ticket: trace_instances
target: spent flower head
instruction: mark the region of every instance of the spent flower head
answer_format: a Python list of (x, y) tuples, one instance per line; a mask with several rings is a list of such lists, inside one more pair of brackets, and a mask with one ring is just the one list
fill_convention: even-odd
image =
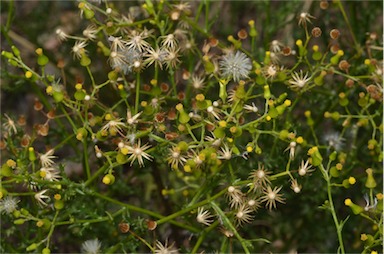
[(177, 249), (173, 248), (174, 244), (173, 242), (169, 247), (167, 240), (164, 245), (159, 241), (156, 241), (156, 247), (154, 251), (155, 254), (174, 254), (178, 253)]
[(58, 170), (52, 167), (42, 167), (40, 170), (40, 176), (44, 179), (50, 181), (57, 181), (61, 178), (60, 173)]
[(298, 184), (297, 180), (296, 179), (292, 179), (294, 180), (291, 180), (291, 189), (296, 193), (300, 193), (302, 188), (302, 186)]
[(95, 40), (97, 37), (98, 29), (96, 25), (92, 24), (88, 26), (83, 32), (83, 36), (84, 36), (90, 40)]
[(10, 135), (15, 134), (17, 134), (17, 129), (15, 121), (12, 119), (6, 114), (3, 115), (6, 117), (6, 118), (8, 120), (3, 123), (3, 127)]
[(272, 208), (276, 208), (276, 202), (285, 203), (281, 193), (280, 195), (279, 192), (281, 190), (282, 186), (280, 187), (274, 187), (273, 191), (272, 188), (270, 186), (266, 186), (268, 187), (263, 191), (264, 195), (264, 196), (261, 197), (260, 201), (262, 202), (266, 202), (266, 208), (267, 206), (270, 211)]
[(260, 187), (264, 188), (268, 186), (270, 184), (269, 175), (271, 172), (265, 169), (264, 165), (263, 165), (259, 163), (258, 168), (255, 170), (251, 171), (250, 175), (249, 173), (249, 178), (252, 179), (253, 188), (256, 192), (256, 190), (260, 190)]
[(40, 160), (42, 167), (49, 167), (53, 165), (54, 163), (53, 159), (58, 157), (53, 155), (54, 153), (54, 149), (51, 149), (44, 154), (40, 155)]
[(311, 79), (311, 77), (308, 77), (308, 73), (307, 73), (304, 75), (302, 70), (300, 70), (300, 73), (296, 72), (292, 73), (292, 78), (294, 79), (289, 80), (289, 83), (292, 89), (297, 90), (299, 90), (305, 87)]
[(251, 215), (254, 210), (246, 204), (244, 204), (240, 206), (235, 215), (235, 219), (238, 226), (240, 226), (245, 223), (249, 223), (253, 220), (253, 216)]
[(128, 49), (132, 49), (141, 52), (145, 52), (148, 47), (149, 49), (150, 45), (147, 41), (144, 40), (149, 36), (144, 32), (146, 31), (143, 31), (139, 33), (133, 33), (127, 37), (129, 38), (127, 42), (126, 41), (126, 45)]
[(130, 163), (131, 167), (136, 159), (137, 160), (141, 168), (142, 167), (144, 166), (144, 162), (143, 158), (152, 161), (152, 156), (145, 152), (144, 151), (151, 147), (149, 146), (151, 145), (146, 144), (142, 146), (141, 145), (141, 140), (139, 139), (137, 143), (132, 146), (134, 147), (130, 147), (129, 152), (131, 155), (128, 160), (131, 160), (131, 165)]
[(77, 40), (72, 48), (72, 52), (75, 58), (80, 59), (84, 53), (85, 54), (87, 52), (85, 48), (87, 46), (87, 42), (83, 40)]
[(197, 222), (198, 222), (207, 226), (211, 226), (209, 225), (214, 221), (211, 218), (215, 216), (211, 215), (209, 211), (204, 209), (203, 207), (199, 207), (198, 209), (198, 213), (196, 217)]
[(49, 201), (50, 199), (50, 197), (44, 194), (49, 190), (47, 189), (45, 190), (43, 190), (39, 192), (34, 195), (35, 199), (37, 200), (39, 204), (43, 206), (47, 206), (47, 202), (46, 204), (45, 200)]
[(229, 186), (227, 190), (227, 195), (230, 201), (230, 203), (229, 203), (231, 208), (239, 208), (244, 202), (244, 195), (240, 189), (237, 188), (239, 187), (233, 186)]
[(309, 165), (309, 161), (308, 159), (305, 163), (304, 160), (303, 161), (302, 159), (301, 164), (298, 170), (299, 175), (302, 176), (306, 175), (309, 172), (311, 172), (315, 169), (311, 169), (312, 165)]
[(311, 20), (311, 19), (315, 19), (316, 18), (308, 13), (304, 12), (302, 12), (301, 14), (300, 12), (298, 24), (304, 26), (302, 27), (306, 27), (307, 23), (307, 22), (312, 23)]
[(247, 56), (247, 55), (242, 52), (238, 51), (234, 54), (232, 51), (227, 54), (223, 56), (219, 63), (220, 68), (222, 76), (226, 78), (232, 78), (236, 82), (240, 81), (242, 79), (248, 78), (248, 76), (252, 68), (252, 64), (251, 60)]

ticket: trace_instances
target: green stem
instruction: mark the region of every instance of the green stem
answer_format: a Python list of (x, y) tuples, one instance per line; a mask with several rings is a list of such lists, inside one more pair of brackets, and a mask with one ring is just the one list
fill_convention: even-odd
[(205, 205), (211, 202), (217, 198), (225, 194), (227, 190), (228, 189), (224, 189), (215, 195), (203, 201), (199, 202), (184, 209), (170, 215), (166, 217), (164, 217), (157, 221), (158, 226), (159, 225), (162, 224), (189, 212), (197, 208)]
[(320, 168), (327, 183), (327, 190), (329, 205), (330, 210), (336, 227), (339, 244), (340, 251), (342, 254), (346, 253), (345, 252), (342, 235), (341, 233), (342, 229), (342, 227), (339, 222), (337, 216), (334, 206), (331, 189), (331, 185), (329, 176), (327, 171), (322, 164), (320, 164)]
[(106, 164), (104, 164), (97, 172), (92, 175), (93, 176), (88, 177), (88, 179), (84, 184), (85, 187), (89, 186), (96, 178), (104, 172), (105, 172), (108, 167), (110, 167), (110, 165)]
[(245, 241), (239, 234), (236, 229), (229, 220), (220, 207), (213, 202), (211, 202), (211, 204), (213, 208), (218, 214), (223, 221), (224, 225), (228, 227), (234, 234), (239, 241), (242, 246), (245, 253), (250, 254), (250, 252), (247, 246)]
[(338, 6), (340, 10), (347, 25), (352, 37), (355, 47), (355, 48), (358, 52), (358, 54), (360, 54), (359, 45), (354, 34), (348, 18), (341, 1), (339, 1), (341, 0), (337, 1)]
[(211, 225), (207, 228), (203, 230), (191, 252), (193, 254), (195, 254), (198, 250), (198, 249), (205, 238), (207, 234), (217, 227), (219, 223), (219, 221), (217, 220)]
[(87, 177), (87, 179), (90, 179), (91, 177), (91, 172), (89, 163), (88, 152), (88, 148), (87, 141), (85, 138), (82, 143), (83, 143), (83, 155), (84, 165)]
[[(146, 209), (131, 205), (121, 202), (98, 193), (94, 192), (92, 195), (108, 201), (115, 204), (125, 207), (133, 211), (135, 211), (141, 213), (146, 214), (155, 218), (159, 218), (162, 219), (170, 217), (165, 217), (159, 214)], [(196, 233), (201, 231), (191, 226), (169, 219), (165, 220), (168, 221), (172, 224), (190, 231)], [(159, 223), (157, 222), (157, 224), (161, 224)]]
[(50, 230), (47, 237), (47, 245), (46, 243), (47, 248), (49, 247), (50, 239), (53, 233), (54, 229), (56, 225), (55, 223), (59, 213), (59, 210), (57, 210), (54, 216), (54, 218), (51, 225)]

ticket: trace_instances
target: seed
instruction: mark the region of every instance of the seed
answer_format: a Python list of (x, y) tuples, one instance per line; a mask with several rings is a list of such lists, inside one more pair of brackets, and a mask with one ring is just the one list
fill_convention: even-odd
[(241, 29), (237, 34), (240, 40), (241, 39), (246, 39), (248, 35), (245, 29)]
[(148, 220), (146, 221), (148, 229), (152, 231), (156, 229), (157, 225), (157, 222), (152, 220)]
[(332, 29), (330, 32), (330, 37), (333, 39), (337, 39), (339, 37), (340, 33), (341, 32), (337, 29)]
[(314, 27), (312, 30), (312, 36), (316, 38), (321, 36), (322, 32), (322, 30), (318, 27)]
[(344, 71), (348, 71), (348, 70), (350, 66), (350, 64), (345, 60), (341, 60), (343, 61), (340, 61), (338, 66), (339, 66), (340, 69)]
[(327, 0), (322, 0), (320, 3), (320, 8), (324, 10), (326, 10), (327, 9), (329, 5)]
[(124, 222), (118, 224), (118, 226), (119, 230), (123, 233), (125, 233), (129, 232), (130, 228), (129, 224), (127, 223), (122, 223)]

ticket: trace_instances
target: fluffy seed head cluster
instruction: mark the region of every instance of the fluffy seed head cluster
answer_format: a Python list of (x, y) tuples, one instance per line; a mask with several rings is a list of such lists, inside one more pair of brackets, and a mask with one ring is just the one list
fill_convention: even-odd
[(244, 79), (248, 78), (249, 72), (251, 71), (252, 67), (252, 63), (250, 59), (243, 53), (239, 51), (235, 52), (237, 53), (230, 52), (226, 55), (224, 55), (219, 63), (220, 68), (222, 76), (226, 78), (232, 78), (236, 82), (241, 81), (239, 80)]
[(18, 204), (20, 201), (20, 200), (14, 197), (10, 196), (6, 196), (0, 200), (0, 212), (3, 213), (10, 214), (14, 212), (17, 208)]
[(93, 240), (88, 240), (82, 243), (81, 249), (82, 253), (89, 254), (96, 254), (100, 253), (101, 246), (101, 242), (97, 239), (91, 239)]

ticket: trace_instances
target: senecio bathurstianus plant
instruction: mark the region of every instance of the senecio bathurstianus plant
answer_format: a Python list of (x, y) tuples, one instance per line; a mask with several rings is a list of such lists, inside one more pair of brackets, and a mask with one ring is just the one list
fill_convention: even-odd
[[(382, 108), (383, 82), (382, 37), (368, 30), (364, 46), (357, 40), (342, 2), (316, 2), (318, 16), (328, 11), (337, 14), (347, 27), (344, 32), (334, 27), (328, 31), (322, 20), (307, 12), (298, 13), (291, 23), (297, 28), (295, 43), (287, 43), (283, 37), (260, 46), (257, 22), (251, 19), (245, 27), (223, 39), (212, 31), (210, 8), (217, 8), (217, 2), (204, 1), (176, 2), (146, 0), (137, 2), (81, 1), (76, 5), (86, 27), (74, 36), (63, 26), (51, 31), (63, 45), (61, 58), (50, 57), (42, 47), (35, 47), (36, 66), (27, 65), (21, 48), (12, 44), (11, 27), (9, 21), (2, 31), (12, 46), (2, 51), (2, 58), (9, 71), (32, 89), (36, 99), (31, 108), (41, 116), (31, 129), (26, 116), (8, 112), (3, 113), (0, 145), (2, 162), (1, 171), (0, 208), (2, 215), (1, 252), (52, 252), (117, 253), (144, 252), (160, 253), (233, 252), (349, 252), (378, 253), (382, 248), (383, 199), (381, 170), (383, 141)], [(303, 233), (307, 226), (310, 235), (321, 237), (316, 239)]]

